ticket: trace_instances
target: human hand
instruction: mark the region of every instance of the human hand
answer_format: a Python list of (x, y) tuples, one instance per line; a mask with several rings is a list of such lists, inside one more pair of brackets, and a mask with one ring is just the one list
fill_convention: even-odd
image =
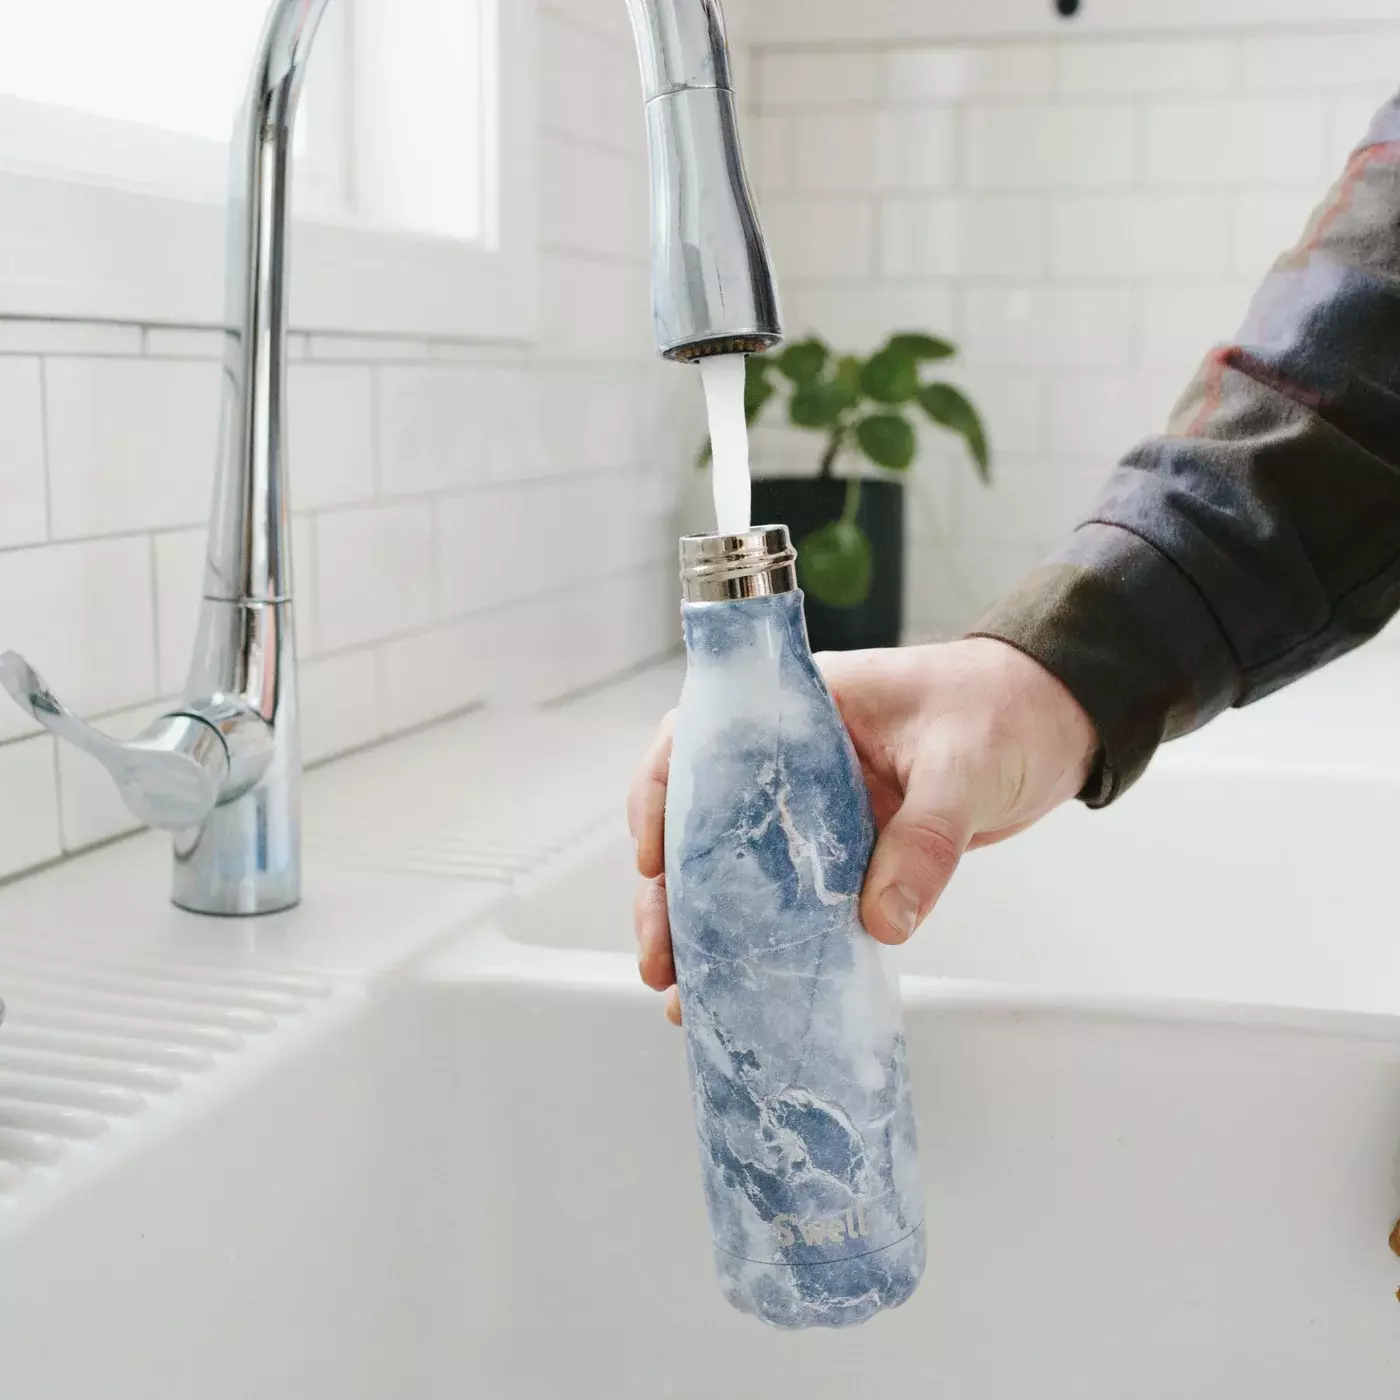
[[(1091, 721), (1063, 684), (1032, 659), (1002, 642), (977, 638), (944, 645), (821, 655), (819, 664), (852, 737), (871, 796), (878, 838), (862, 897), (860, 916), (870, 934), (885, 944), (904, 943), (933, 910), (966, 850), (998, 842), (1025, 829), (1082, 789), (1100, 742)], [(647, 986), (668, 993), (667, 1016), (679, 1025), (680, 1014), (664, 884), (664, 813), (674, 717), (666, 717), (628, 797), (628, 815), (643, 883), (635, 909), (641, 976)]]

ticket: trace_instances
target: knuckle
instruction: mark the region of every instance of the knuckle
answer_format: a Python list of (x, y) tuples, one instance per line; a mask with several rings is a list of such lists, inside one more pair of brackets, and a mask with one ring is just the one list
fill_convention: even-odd
[(635, 901), (634, 910), (639, 932), (645, 934), (667, 930), (667, 914), (664, 884), (659, 880), (645, 881), (639, 889)]
[(958, 863), (967, 845), (966, 835), (950, 819), (932, 815), (910, 817), (903, 823), (905, 844), (916, 853), (921, 864), (930, 874), (939, 875), (950, 873)]

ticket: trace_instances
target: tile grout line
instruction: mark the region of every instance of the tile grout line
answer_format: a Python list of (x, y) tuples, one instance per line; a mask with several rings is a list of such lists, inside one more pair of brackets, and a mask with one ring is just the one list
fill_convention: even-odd
[(149, 548), (150, 586), (152, 637), (156, 692), (160, 691), (163, 672), (160, 618), (160, 572), (158, 562), (158, 550), (157, 537), (153, 533), (148, 535)]
[(384, 445), (382, 440), (384, 380), (383, 365), (373, 365), (371, 369), (371, 396), (370, 407), (371, 429), (371, 457), (374, 499), (385, 499)]
[(38, 360), (39, 376), (41, 452), (44, 480), (45, 536), (43, 544), (31, 547), (46, 548), (52, 545), (54, 533), (52, 483), (50, 467), (50, 445), (47, 358), (39, 355)]

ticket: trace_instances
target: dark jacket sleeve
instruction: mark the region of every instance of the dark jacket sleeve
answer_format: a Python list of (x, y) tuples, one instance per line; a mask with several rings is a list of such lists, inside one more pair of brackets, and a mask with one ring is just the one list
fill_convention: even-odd
[(1037, 659), (1065, 683), (1095, 722), (1104, 747), (1084, 799), (1096, 807), (1114, 800), (1143, 772), (1160, 742), (1193, 730), (1225, 708), (1259, 699), (1370, 638), (1400, 607), (1400, 103), (1398, 97), (1381, 114), (1295, 250), (1280, 260), (1257, 294), (1238, 340), (1211, 353), (1174, 413), (1166, 434), (1133, 450), (1116, 470), (1092, 515), (1059, 553), (984, 617), (972, 633), (1001, 639)]

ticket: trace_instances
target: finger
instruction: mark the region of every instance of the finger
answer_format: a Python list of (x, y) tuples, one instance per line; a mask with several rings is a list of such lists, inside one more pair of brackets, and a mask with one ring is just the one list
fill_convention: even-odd
[(862, 898), (861, 915), (865, 927), (877, 940), (891, 945), (906, 942), (934, 908), (976, 832), (976, 778), (954, 752), (917, 765), (909, 779), (903, 804), (885, 827), (876, 845)]
[(665, 991), (674, 985), (676, 979), (667, 911), (664, 880), (659, 879), (644, 884), (638, 892), (635, 907), (635, 918), (640, 974), (644, 984), (656, 991)]
[(678, 987), (672, 987), (668, 993), (665, 1010), (666, 1017), (675, 1026), (681, 1026), (683, 1021)]
[(877, 653), (868, 652), (823, 652), (815, 654), (814, 661), (834, 698), (840, 704), (868, 678), (873, 665), (877, 665), (880, 659)]
[(674, 711), (664, 719), (629, 793), (627, 810), (629, 827), (635, 843), (637, 867), (644, 879), (655, 879), (664, 872), (664, 815), (674, 724)]

